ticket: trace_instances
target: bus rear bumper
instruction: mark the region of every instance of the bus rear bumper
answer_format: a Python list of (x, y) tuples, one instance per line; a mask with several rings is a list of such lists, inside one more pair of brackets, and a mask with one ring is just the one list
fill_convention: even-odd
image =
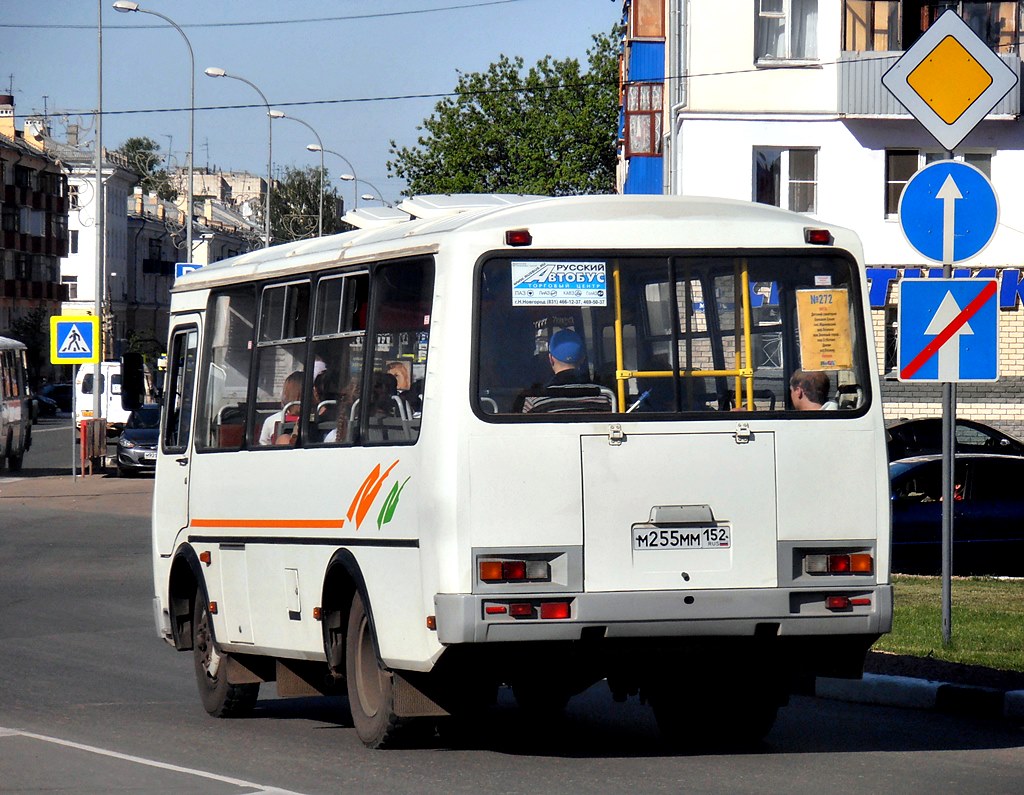
[[(708, 637), (740, 637), (770, 634), (781, 636), (879, 635), (891, 630), (893, 598), (891, 585), (871, 585), (859, 588), (843, 587), (824, 590), (793, 588), (583, 593), (515, 596), (504, 594), (436, 594), (434, 599), (438, 640), (444, 645), (501, 642), (546, 641), (571, 641), (586, 638)], [(541, 615), (566, 616), (545, 618)]]

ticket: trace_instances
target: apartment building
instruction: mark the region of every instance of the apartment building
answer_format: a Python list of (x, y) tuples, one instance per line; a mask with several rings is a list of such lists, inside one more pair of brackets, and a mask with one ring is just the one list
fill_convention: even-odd
[(62, 296), (59, 259), (67, 253), (69, 244), (68, 215), (68, 183), (59, 165), (44, 152), (35, 127), (28, 124), (25, 131), (16, 129), (13, 96), (0, 94), (0, 216), (3, 220), (0, 235), (0, 335), (11, 329), (11, 323), (39, 307), (53, 313), (59, 308)]
[[(864, 241), (886, 415), (891, 419), (940, 414), (940, 386), (900, 383), (895, 379), (899, 286), (903, 278), (941, 274), (941, 267), (921, 257), (904, 238), (896, 215), (903, 186), (920, 167), (949, 155), (882, 85), (881, 76), (944, 12), (952, 8), (1018, 77), (1021, 72), (1022, 2), (926, 2), (922, 0), (627, 0), (624, 5), (622, 156), (619, 181), (623, 192), (710, 195), (768, 203), (854, 228)], [(1000, 326), (1000, 380), (994, 384), (961, 384), (958, 394), (958, 416), (985, 421), (1024, 436), (1024, 415), (1017, 406), (1024, 382), (1024, 306), (1024, 128), (1020, 119), (1022, 90), (1019, 81), (954, 151), (953, 156), (980, 169), (991, 179), (1000, 203), (1000, 223), (991, 245), (957, 269), (957, 275), (999, 278)]]

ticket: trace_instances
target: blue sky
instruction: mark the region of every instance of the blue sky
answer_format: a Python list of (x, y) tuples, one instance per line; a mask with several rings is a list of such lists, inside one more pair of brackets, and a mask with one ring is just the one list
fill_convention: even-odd
[[(483, 71), (502, 54), (522, 56), (529, 66), (544, 56), (584, 58), (594, 33), (608, 32), (621, 16), (620, 0), (223, 0), (144, 0), (140, 5), (168, 16), (184, 29), (196, 56), (196, 108), (261, 103), (257, 92), (240, 81), (206, 77), (204, 69), (213, 65), (255, 83), (274, 106), (309, 123), (320, 134), (324, 147), (345, 155), (362, 178), (393, 201), (404, 186), (387, 175), (390, 139), (403, 146), (416, 143), (416, 126), (429, 116), (439, 98), (395, 98), (446, 93), (455, 87), (458, 72)], [(179, 33), (154, 15), (116, 13), (110, 0), (36, 0), (29, 2), (4, 1), (0, 25), (0, 94), (13, 87), (19, 128), (27, 115), (49, 110), (55, 135), (62, 139), (67, 122), (92, 130), (97, 99), (97, 13), (103, 9), (103, 145), (113, 149), (130, 136), (148, 135), (183, 165), (188, 145), (188, 112), (152, 110), (188, 108), (188, 50)], [(263, 106), (196, 111), (196, 165), (266, 173), (267, 127)], [(304, 149), (316, 140), (306, 127), (284, 118), (273, 123), (274, 165), (319, 166), (319, 156)], [(333, 178), (349, 170), (342, 160), (327, 154), (325, 164)], [(353, 187), (334, 180), (350, 203)], [(360, 184), (360, 193), (376, 191)]]

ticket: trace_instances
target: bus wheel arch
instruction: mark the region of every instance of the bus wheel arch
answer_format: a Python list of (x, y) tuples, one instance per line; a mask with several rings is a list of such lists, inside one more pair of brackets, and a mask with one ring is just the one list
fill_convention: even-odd
[(345, 677), (345, 637), (349, 614), (356, 592), (362, 593), (363, 604), (368, 606), (365, 583), (360, 567), (351, 552), (346, 549), (340, 549), (333, 556), (327, 567), (321, 595), (321, 619), (323, 627), (323, 639), (325, 655), (330, 673), (333, 677), (339, 679)]
[(187, 651), (193, 648), (193, 623), (196, 600), (201, 597), (204, 602), (209, 602), (205, 581), (197, 555), (190, 546), (185, 546), (176, 554), (170, 570), (168, 586), (170, 621), (175, 648), (180, 651)]

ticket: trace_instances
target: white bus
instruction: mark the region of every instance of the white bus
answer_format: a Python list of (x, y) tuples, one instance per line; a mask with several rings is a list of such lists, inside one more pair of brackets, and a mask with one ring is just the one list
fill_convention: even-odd
[(31, 435), (32, 421), (31, 398), (27, 377), (26, 346), (20, 341), (0, 336), (0, 471), (7, 467), (12, 471), (18, 471), (22, 469), (24, 453), (31, 447), (32, 441)]
[(662, 733), (679, 742), (755, 738), (768, 731), (791, 686), (817, 674), (859, 678), (866, 649), (891, 626), (889, 498), (881, 402), (860, 243), (853, 232), (766, 206), (711, 199), (607, 196), (544, 198), (483, 196), (415, 198), (345, 234), (270, 248), (213, 264), (179, 279), (173, 289), (168, 371), (154, 505), (155, 617), (160, 634), (179, 650), (192, 650), (202, 703), (213, 716), (237, 715), (253, 706), (261, 683), (275, 681), (281, 695), (313, 694), (344, 685), (358, 736), (371, 748), (389, 744), (411, 725), (475, 714), (506, 685), (524, 708), (549, 712), (604, 679), (618, 701), (637, 694), (652, 705)]

